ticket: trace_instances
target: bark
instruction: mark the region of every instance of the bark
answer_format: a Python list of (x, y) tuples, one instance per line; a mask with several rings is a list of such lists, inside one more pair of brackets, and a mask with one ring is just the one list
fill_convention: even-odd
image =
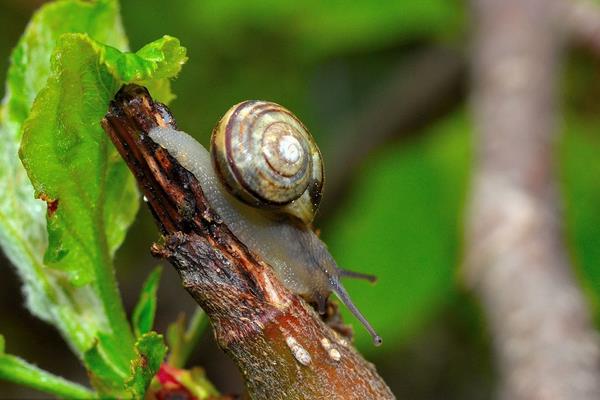
[(553, 143), (557, 127), (556, 85), (562, 39), (560, 2), (539, 0), (474, 0), (473, 5), (476, 24), (473, 71), (474, 75), (472, 103), (476, 127), (477, 156), (468, 228), (466, 273), (469, 281), (481, 297), (495, 343), (501, 376), (501, 397), (508, 399), (599, 399), (600, 393), (598, 339), (593, 329), (586, 303), (573, 275), (562, 236), (560, 206), (556, 188), (553, 154)]
[(325, 324), (310, 306), (283, 286), (269, 266), (255, 256), (230, 232), (207, 202), (196, 179), (162, 148), (154, 143), (146, 134), (154, 126), (176, 125), (165, 106), (153, 102), (145, 88), (129, 84), (120, 90), (101, 124), (134, 174), (163, 235), (162, 243), (153, 245), (152, 251), (154, 255), (168, 259), (179, 273), (185, 288), (210, 317), (218, 344), (238, 365), (245, 379), (248, 392), (252, 399), (394, 399), (392, 394), (373, 366), (362, 358), (345, 338)]

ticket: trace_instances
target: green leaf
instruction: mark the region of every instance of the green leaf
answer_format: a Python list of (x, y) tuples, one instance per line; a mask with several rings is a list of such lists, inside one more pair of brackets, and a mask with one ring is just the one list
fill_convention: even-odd
[[(103, 45), (87, 38), (87, 47), (93, 48), (97, 62), (101, 63), (113, 77), (122, 83), (137, 83), (147, 87), (154, 98), (166, 103), (173, 99), (168, 79), (176, 77), (187, 60), (186, 51), (180, 44), (178, 39), (165, 35), (160, 39), (148, 44), (135, 53), (123, 53), (112, 47)], [(86, 41), (82, 36), (78, 39), (70, 39), (82, 42)]]
[(6, 380), (21, 385), (28, 386), (37, 390), (64, 398), (75, 399), (87, 399), (96, 398), (95, 393), (85, 387), (43, 370), (29, 363), (18, 357), (4, 353), (4, 338), (0, 334), (0, 379)]
[[(185, 17), (192, 18), (202, 29), (199, 34), (203, 33), (209, 37), (219, 37), (224, 46), (235, 46), (235, 42), (243, 41), (248, 28), (263, 35), (271, 35), (275, 46), (282, 40), (286, 40), (293, 50), (302, 50), (298, 57), (316, 54), (321, 56), (350, 49), (372, 48), (389, 44), (394, 44), (458, 31), (463, 20), (464, 6), (456, 1), (406, 0), (375, 3), (369, 0), (341, 1), (330, 1), (308, 0), (301, 2), (283, 2), (275, 0), (264, 0), (260, 2), (232, 2), (222, 1), (194, 2), (176, 7), (184, 14), (179, 20), (186, 21)], [(273, 32), (280, 33), (276, 37)]]
[[(122, 307), (112, 264), (112, 257), (137, 209), (138, 199), (133, 178), (100, 126), (108, 104), (120, 86), (130, 78), (141, 84), (151, 84), (155, 75), (161, 79), (178, 72), (185, 59), (185, 52), (175, 38), (165, 37), (144, 47), (142, 54), (151, 54), (151, 59), (147, 60), (136, 54), (124, 53), (94, 41), (84, 34), (64, 34), (59, 40), (52, 57), (52, 69), (46, 85), (40, 92), (25, 123), (20, 156), (38, 196), (49, 204), (47, 218), (49, 241), (44, 261), (49, 270), (63, 271), (69, 279), (69, 284), (78, 287), (91, 285), (102, 307), (101, 316), (105, 316), (108, 325), (100, 328), (99, 332), (112, 332), (102, 337), (98, 350), (105, 349), (104, 360), (120, 370), (126, 370), (133, 356), (133, 337)], [(158, 56), (159, 51), (165, 51), (163, 57)], [(174, 57), (168, 63), (164, 57)], [(91, 368), (96, 363), (88, 363)]]
[(133, 312), (132, 323), (136, 337), (138, 337), (149, 332), (152, 328), (154, 321), (157, 300), (156, 295), (161, 275), (162, 268), (157, 266), (144, 283), (138, 302)]
[[(112, 259), (137, 211), (138, 195), (133, 178), (98, 124), (118, 87), (131, 80), (149, 87), (157, 98), (167, 102), (172, 96), (168, 79), (176, 75), (185, 59), (185, 51), (176, 39), (165, 37), (144, 47), (139, 54), (125, 53), (92, 39), (97, 39), (123, 49), (127, 46), (115, 0), (84, 1), (66, 0), (44, 6), (33, 18), (13, 54), (0, 121), (0, 244), (24, 281), (28, 307), (33, 313), (56, 326), (76, 353), (83, 359), (104, 394), (119, 395), (124, 389), (130, 362), (135, 357), (133, 336), (122, 306), (114, 275)], [(34, 198), (34, 190), (17, 156), (22, 134), (21, 154), (40, 201)]]
[(374, 3), (369, 0), (361, 0), (349, 2), (341, 1), (332, 1), (324, 2), (313, 0), (314, 7), (296, 4), (298, 14), (310, 9), (312, 15), (305, 15), (297, 32), (302, 35), (304, 49), (315, 49), (323, 55), (329, 53), (360, 48), (370, 48), (414, 40), (418, 38), (429, 37), (457, 31), (462, 20), (463, 6), (452, 1), (437, 1), (425, 0), (417, 1), (407, 0), (378, 3)]
[(83, 360), (92, 384), (102, 395), (118, 398), (126, 397), (127, 391), (126, 382), (130, 377), (130, 366), (133, 361), (139, 357), (134, 347), (131, 349), (126, 349), (120, 339), (111, 335), (99, 333), (98, 337), (93, 346), (84, 355)]
[[(96, 42), (83, 34), (66, 34), (61, 37), (52, 58), (52, 74), (34, 102), (30, 116), (25, 123), (21, 151), (22, 161), (36, 190), (36, 195), (52, 205), (48, 215), (49, 244), (44, 261), (50, 267), (67, 272), (73, 285), (80, 286), (94, 282), (113, 328), (124, 333), (122, 313), (114, 303), (119, 299), (111, 267), (111, 259), (117, 244), (108, 240), (116, 236), (121, 240), (124, 229), (115, 229), (114, 221), (133, 218), (137, 207), (133, 178), (102, 130), (99, 123), (106, 111), (107, 104), (124, 81), (124, 77), (134, 77), (143, 83), (154, 75), (161, 76), (178, 70), (159, 61), (145, 60), (134, 54), (125, 54)], [(166, 37), (146, 47), (171, 51), (177, 39)], [(180, 67), (182, 58), (172, 61)], [(131, 65), (142, 69), (136, 72)]]
[(113, 68), (118, 71), (124, 81), (133, 82), (141, 82), (146, 80), (151, 77), (154, 80), (169, 78), (176, 76), (187, 59), (185, 48), (181, 47), (178, 40), (165, 35), (162, 39), (148, 44), (134, 54), (128, 54), (120, 55), (115, 53), (112, 62), (107, 61), (108, 64), (115, 64)]
[(150, 332), (141, 336), (136, 343), (135, 346), (137, 356), (131, 363), (131, 374), (126, 384), (129, 391), (134, 397), (139, 399), (143, 398), (150, 383), (155, 374), (157, 373), (164, 358), (167, 350), (163, 340), (163, 337), (155, 332)]
[[(106, 324), (106, 318), (93, 287), (75, 288), (65, 284), (63, 275), (46, 269), (42, 259), (48, 244), (45, 219), (46, 207), (44, 203), (34, 198), (33, 188), (18, 157), (18, 150), (22, 133), (22, 124), (28, 116), (34, 99), (47, 80), (50, 72), (50, 56), (59, 36), (66, 32), (86, 32), (93, 37), (121, 48), (127, 47), (120, 20), (117, 1), (63, 1), (44, 5), (33, 17), (13, 53), (7, 78), (6, 93), (0, 113), (0, 244), (4, 252), (16, 268), (24, 284), (24, 291), (28, 308), (32, 313), (56, 326), (75, 351), (80, 354), (91, 345), (95, 332)], [(108, 218), (112, 225), (119, 225), (123, 233), (119, 234), (118, 229), (111, 233), (113, 247), (118, 246), (123, 237), (125, 228), (132, 220), (132, 211), (137, 205), (122, 208)]]
[(567, 237), (569, 242), (572, 256), (580, 271), (581, 277), (585, 278), (583, 282), (587, 289), (591, 289), (592, 298), (597, 304), (600, 297), (600, 247), (597, 242), (600, 235), (600, 160), (598, 156), (600, 149), (600, 139), (598, 135), (600, 123), (596, 118), (589, 119), (578, 115), (569, 115), (565, 124), (565, 134), (561, 136), (558, 148), (558, 152), (560, 163), (560, 180), (564, 205)]
[[(470, 155), (469, 125), (463, 113), (457, 113), (434, 126), (417, 140), (408, 143), (403, 142), (379, 152), (358, 178), (346, 206), (339, 211), (330, 228), (325, 227), (322, 234), (341, 267), (377, 275), (378, 281), (374, 286), (361, 281), (347, 279), (343, 281), (352, 298), (381, 336), (385, 345), (386, 339), (399, 343), (419, 329), (444, 303), (453, 290), (453, 276), (457, 261), (460, 243), (461, 209), (466, 193)], [(373, 351), (371, 339), (351, 315), (342, 307), (345, 321), (354, 324), (357, 344), (365, 352)]]
[(7, 79), (7, 92), (2, 118), (4, 123), (9, 125), (11, 135), (16, 136), (21, 135), (19, 127), (28, 116), (31, 105), (37, 94), (45, 84), (50, 71), (50, 56), (61, 34), (71, 32), (84, 32), (99, 41), (123, 50), (127, 49), (127, 42), (120, 19), (118, 1), (112, 0), (82, 1), (73, 0), (49, 3), (43, 6), (34, 14), (17, 46), (11, 56), (11, 64)]
[(112, 362), (111, 358), (111, 354), (106, 351), (103, 347), (99, 339), (91, 348), (84, 353), (83, 358), (83, 362), (88, 372), (89, 379), (92, 385), (99, 393), (113, 397), (122, 397), (125, 393), (124, 383), (127, 378), (127, 373), (121, 370), (119, 366)]

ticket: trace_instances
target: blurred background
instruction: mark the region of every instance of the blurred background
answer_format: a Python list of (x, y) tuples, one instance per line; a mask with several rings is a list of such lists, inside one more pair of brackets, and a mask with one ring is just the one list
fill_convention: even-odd
[[(122, 15), (132, 51), (165, 34), (177, 37), (188, 50), (189, 61), (173, 85), (177, 99), (170, 105), (180, 127), (207, 145), (212, 127), (230, 106), (245, 99), (273, 100), (294, 111), (316, 138), (325, 158), (326, 183), (323, 204), (316, 223), (338, 263), (346, 268), (378, 275), (377, 285), (347, 280), (345, 284), (353, 299), (384, 339), (383, 347), (375, 348), (358, 322), (346, 312), (345, 320), (354, 326), (358, 349), (373, 363), (399, 399), (490, 399), (498, 377), (493, 363), (489, 333), (479, 303), (465, 287), (461, 275), (464, 215), (473, 156), (471, 120), (468, 109), (470, 25), (468, 4), (459, 0), (400, 0), (392, 2), (357, 0), (352, 2), (307, 0), (300, 2), (169, 1), (123, 0)], [(562, 133), (556, 147), (567, 245), (578, 277), (597, 321), (600, 286), (600, 131), (598, 59), (575, 46), (566, 55), (561, 78)], [(3, 257), (0, 261), (0, 329), (11, 345), (11, 352), (38, 364), (42, 368), (85, 383), (85, 372), (53, 328), (33, 318), (24, 307), (17, 277)], [(148, 210), (142, 207), (124, 245), (117, 254), (118, 278), (128, 311), (133, 308), (143, 280), (157, 262), (149, 255), (149, 246), (159, 236)], [(40, 0), (0, 0), (0, 76), (4, 79), (11, 50)], [(210, 379), (224, 392), (240, 393), (242, 382), (235, 366), (219, 351), (208, 329), (190, 364), (204, 366)], [(191, 313), (195, 304), (183, 289), (174, 270), (166, 263), (159, 293), (156, 330), (163, 332), (180, 312)], [(26, 389), (0, 382), (0, 397), (40, 397)]]

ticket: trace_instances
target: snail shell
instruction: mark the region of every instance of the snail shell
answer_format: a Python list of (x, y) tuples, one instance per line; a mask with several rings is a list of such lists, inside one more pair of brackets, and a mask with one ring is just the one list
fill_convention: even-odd
[(245, 101), (234, 106), (227, 112), (214, 129), (211, 142), (211, 152), (216, 170), (228, 190), (241, 201), (256, 207), (270, 208), (281, 214), (286, 214), (297, 218), (305, 224), (310, 224), (313, 220), (320, 202), (324, 178), (321, 154), (311, 135), (301, 122), (289, 111), (278, 104), (262, 101)]
[[(284, 284), (292, 291), (318, 304), (320, 313), (324, 313), (327, 296), (333, 291), (366, 328), (378, 346), (382, 340), (353, 303), (340, 281), (341, 275), (370, 279), (370, 276), (340, 269), (324, 244), (310, 227), (319, 203), (323, 180), (323, 171), (320, 153), (309, 133), (293, 114), (277, 104), (259, 101), (247, 101), (232, 107), (213, 130), (211, 153), (187, 133), (168, 127), (153, 128), (149, 133), (151, 139), (166, 149), (179, 163), (196, 177), (210, 205), (219, 215), (228, 228), (248, 249), (270, 265)], [(260, 183), (260, 178), (273, 179), (283, 175), (283, 183), (274, 182)], [(266, 132), (261, 136), (259, 132), (249, 132), (249, 128)], [(275, 193), (276, 189), (284, 191), (283, 195)], [(273, 160), (274, 156), (281, 156), (282, 160)], [(261, 145), (271, 148), (265, 150)]]

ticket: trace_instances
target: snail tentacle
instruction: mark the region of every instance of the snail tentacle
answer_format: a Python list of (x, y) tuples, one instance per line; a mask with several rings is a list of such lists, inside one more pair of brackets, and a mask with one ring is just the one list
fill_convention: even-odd
[(377, 276), (370, 274), (363, 273), (355, 271), (344, 269), (338, 267), (340, 275), (340, 276), (345, 277), (363, 280), (365, 280), (371, 283), (375, 283), (378, 279)]

